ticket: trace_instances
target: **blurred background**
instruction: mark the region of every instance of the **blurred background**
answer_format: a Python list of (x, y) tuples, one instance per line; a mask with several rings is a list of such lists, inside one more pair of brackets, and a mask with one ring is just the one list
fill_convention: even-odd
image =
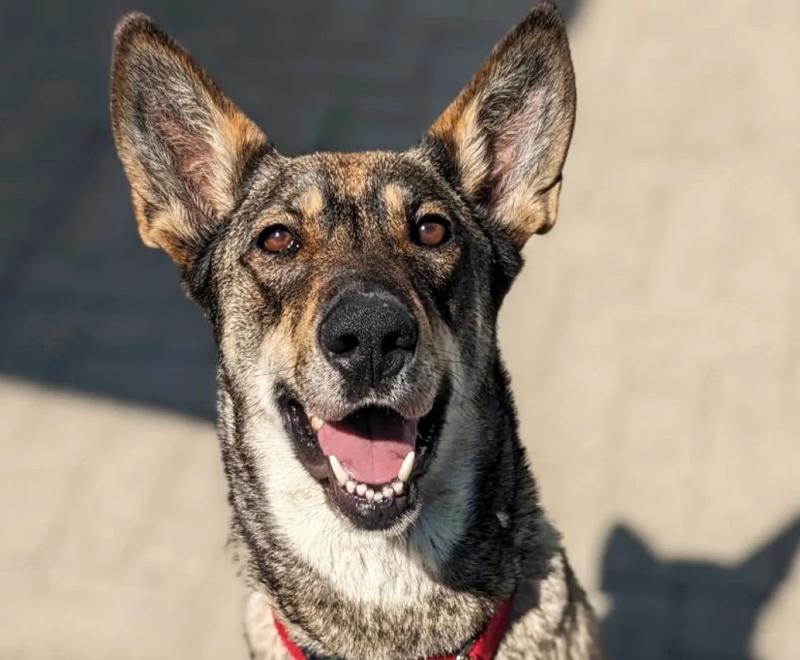
[[(575, 569), (597, 606), (612, 659), (800, 659), (800, 195), (797, 179), (800, 168), (800, 4), (791, 0), (642, 1), (575, 0), (560, 3), (568, 19), (579, 91), (578, 122), (567, 166), (558, 227), (526, 248), (527, 266), (501, 313), (502, 340), (521, 414), (522, 431), (546, 507), (562, 532)], [(122, 171), (112, 147), (107, 109), (107, 73), (113, 24), (128, 9), (145, 10), (185, 45), (285, 153), (404, 147), (415, 141), (477, 67), (494, 42), (527, 12), (531, 0), (318, 0), (205, 3), (110, 0), (102, 3), (0, 2), (0, 472), (0, 657), (6, 659), (245, 658), (239, 617), (242, 589), (226, 547), (228, 511), (214, 431), (214, 353), (210, 333), (199, 311), (183, 297), (170, 260), (139, 243)]]

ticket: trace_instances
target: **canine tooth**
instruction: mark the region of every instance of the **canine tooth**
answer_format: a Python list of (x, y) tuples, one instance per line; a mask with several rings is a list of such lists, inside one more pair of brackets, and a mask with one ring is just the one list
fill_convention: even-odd
[(397, 481), (393, 482), (391, 487), (396, 495), (401, 495), (404, 489), (404, 485), (402, 481)]
[(366, 491), (365, 496), (368, 501), (372, 501), (375, 496), (375, 493), (373, 489), (369, 488)]
[(391, 486), (384, 486), (382, 490), (383, 497), (387, 499), (392, 499), (395, 493), (395, 492)]
[(348, 480), (345, 485), (347, 492), (351, 494), (356, 490), (356, 483), (352, 480)]
[(329, 458), (330, 465), (339, 484), (339, 485), (344, 486), (348, 480), (348, 476), (346, 472), (338, 460), (335, 455), (330, 455)]
[(398, 474), (399, 479), (404, 482), (408, 480), (410, 476), (413, 466), (415, 457), (415, 453), (412, 451), (408, 453), (404, 459)]
[(374, 501), (379, 503), (379, 502), (383, 501), (384, 497), (381, 491), (374, 493)]
[(323, 420), (313, 415), (309, 416), (309, 422), (312, 429), (315, 432), (319, 431), (323, 424)]
[(367, 489), (366, 485), (362, 483), (358, 483), (356, 487), (356, 492), (359, 496), (364, 497), (366, 493)]

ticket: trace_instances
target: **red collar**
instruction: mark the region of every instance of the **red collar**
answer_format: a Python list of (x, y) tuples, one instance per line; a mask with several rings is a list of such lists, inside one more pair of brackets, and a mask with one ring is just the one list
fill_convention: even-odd
[[(429, 658), (428, 660), (492, 660), (496, 652), (500, 642), (508, 627), (510, 622), (512, 599), (510, 598), (502, 603), (479, 637), (473, 642), (466, 645), (464, 649), (455, 655), (437, 656)], [(293, 642), (284, 626), (273, 611), (273, 621), (280, 638), (284, 646), (294, 660), (308, 660), (308, 657), (303, 649)]]

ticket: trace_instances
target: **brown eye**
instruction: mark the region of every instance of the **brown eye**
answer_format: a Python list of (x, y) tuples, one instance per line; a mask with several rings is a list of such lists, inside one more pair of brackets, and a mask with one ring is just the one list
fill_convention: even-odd
[(429, 247), (436, 247), (441, 245), (449, 239), (450, 235), (450, 224), (448, 220), (442, 216), (434, 214), (429, 214), (421, 217), (417, 222), (415, 229), (415, 240), (422, 245)]
[(296, 251), (299, 247), (299, 243), (294, 234), (290, 229), (283, 225), (279, 224), (268, 226), (260, 235), (258, 241), (259, 246), (267, 252), (274, 254), (280, 254)]

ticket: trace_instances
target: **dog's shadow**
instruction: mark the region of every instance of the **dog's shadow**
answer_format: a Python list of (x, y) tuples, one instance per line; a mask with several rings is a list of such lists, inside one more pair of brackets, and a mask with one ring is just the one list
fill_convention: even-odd
[(602, 562), (601, 588), (611, 599), (611, 608), (601, 625), (608, 658), (631, 660), (750, 660), (754, 657), (752, 647), (754, 631), (761, 611), (769, 602), (788, 573), (800, 542), (800, 515), (773, 537), (738, 564), (726, 565), (709, 561), (670, 560), (659, 558), (636, 532), (623, 525), (614, 526), (608, 537)]

